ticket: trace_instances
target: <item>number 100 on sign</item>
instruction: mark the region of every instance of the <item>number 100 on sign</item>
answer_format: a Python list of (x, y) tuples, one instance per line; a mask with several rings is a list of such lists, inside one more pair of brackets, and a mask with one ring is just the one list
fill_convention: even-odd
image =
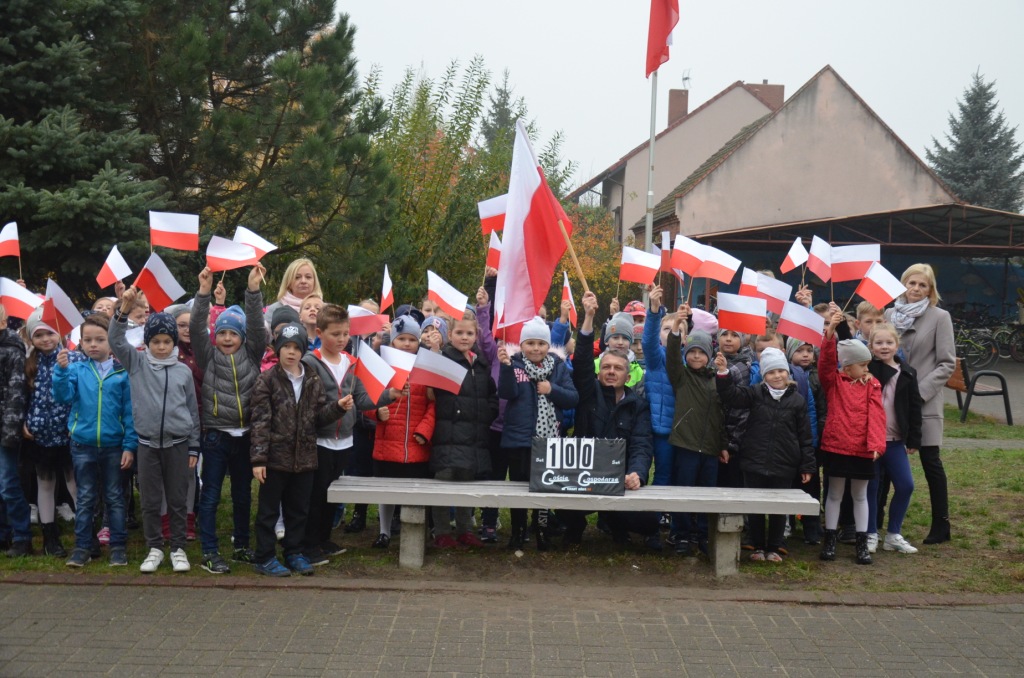
[(546, 466), (550, 469), (577, 470), (594, 470), (595, 442), (593, 438), (548, 438), (546, 449)]

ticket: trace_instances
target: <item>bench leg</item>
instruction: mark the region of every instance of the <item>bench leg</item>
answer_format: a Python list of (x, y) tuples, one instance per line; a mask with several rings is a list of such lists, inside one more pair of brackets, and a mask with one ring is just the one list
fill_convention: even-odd
[(402, 528), (400, 539), (399, 563), (402, 568), (417, 569), (422, 568), (424, 562), (426, 530), (425, 508), (421, 506), (401, 506), (401, 520)]
[(708, 514), (709, 532), (709, 555), (715, 577), (722, 577), (737, 574), (741, 544), (741, 535), (743, 527), (743, 516), (735, 514)]

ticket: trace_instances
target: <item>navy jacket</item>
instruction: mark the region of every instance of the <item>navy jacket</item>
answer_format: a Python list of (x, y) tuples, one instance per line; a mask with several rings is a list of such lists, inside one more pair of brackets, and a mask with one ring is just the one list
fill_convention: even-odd
[[(525, 360), (520, 352), (511, 357), (511, 365), (500, 365), (498, 391), (498, 397), (507, 401), (505, 412), (501, 446), (505, 448), (529, 448), (535, 435), (538, 407), (538, 399), (536, 382), (531, 380), (525, 370)], [(561, 423), (563, 410), (575, 407), (578, 401), (578, 395), (572, 380), (571, 371), (565, 362), (558, 356), (551, 354), (555, 361), (554, 367), (548, 381), (551, 386), (550, 400), (555, 407), (557, 418)]]

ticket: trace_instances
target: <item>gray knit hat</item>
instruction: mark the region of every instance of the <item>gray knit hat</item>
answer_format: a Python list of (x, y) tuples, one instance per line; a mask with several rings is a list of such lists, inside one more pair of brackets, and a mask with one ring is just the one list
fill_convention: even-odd
[(695, 349), (703, 352), (708, 358), (709, 363), (714, 357), (712, 350), (712, 341), (711, 337), (708, 333), (701, 330), (695, 330), (689, 334), (686, 338), (684, 349), (684, 356), (690, 351)]
[(633, 335), (634, 319), (632, 315), (624, 312), (619, 312), (614, 315), (608, 323), (605, 332), (604, 338), (606, 343), (612, 336), (620, 335), (626, 337), (629, 343), (633, 342)]
[(870, 351), (864, 343), (856, 339), (847, 339), (838, 342), (837, 352), (840, 365), (844, 367), (848, 365), (856, 364), (870, 361), (872, 357)]
[(790, 367), (786, 357), (780, 350), (774, 347), (766, 347), (761, 353), (759, 362), (762, 376), (775, 369), (782, 369), (790, 373)]
[(418, 342), (421, 334), (421, 328), (419, 323), (410, 315), (401, 315), (392, 323), (391, 332), (391, 339), (392, 341), (402, 334), (408, 334), (414, 336)]

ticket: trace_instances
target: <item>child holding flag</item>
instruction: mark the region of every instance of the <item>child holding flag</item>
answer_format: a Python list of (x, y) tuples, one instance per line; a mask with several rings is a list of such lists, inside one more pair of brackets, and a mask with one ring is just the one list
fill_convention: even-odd
[(22, 441), (25, 401), (25, 344), (15, 331), (9, 328), (6, 310), (0, 304), (0, 381), (0, 457), (0, 498), (6, 510), (6, 523), (10, 523), (12, 544), (6, 552), (7, 557), (20, 557), (32, 554), (30, 519), (30, 509), (19, 478), (19, 451)]

